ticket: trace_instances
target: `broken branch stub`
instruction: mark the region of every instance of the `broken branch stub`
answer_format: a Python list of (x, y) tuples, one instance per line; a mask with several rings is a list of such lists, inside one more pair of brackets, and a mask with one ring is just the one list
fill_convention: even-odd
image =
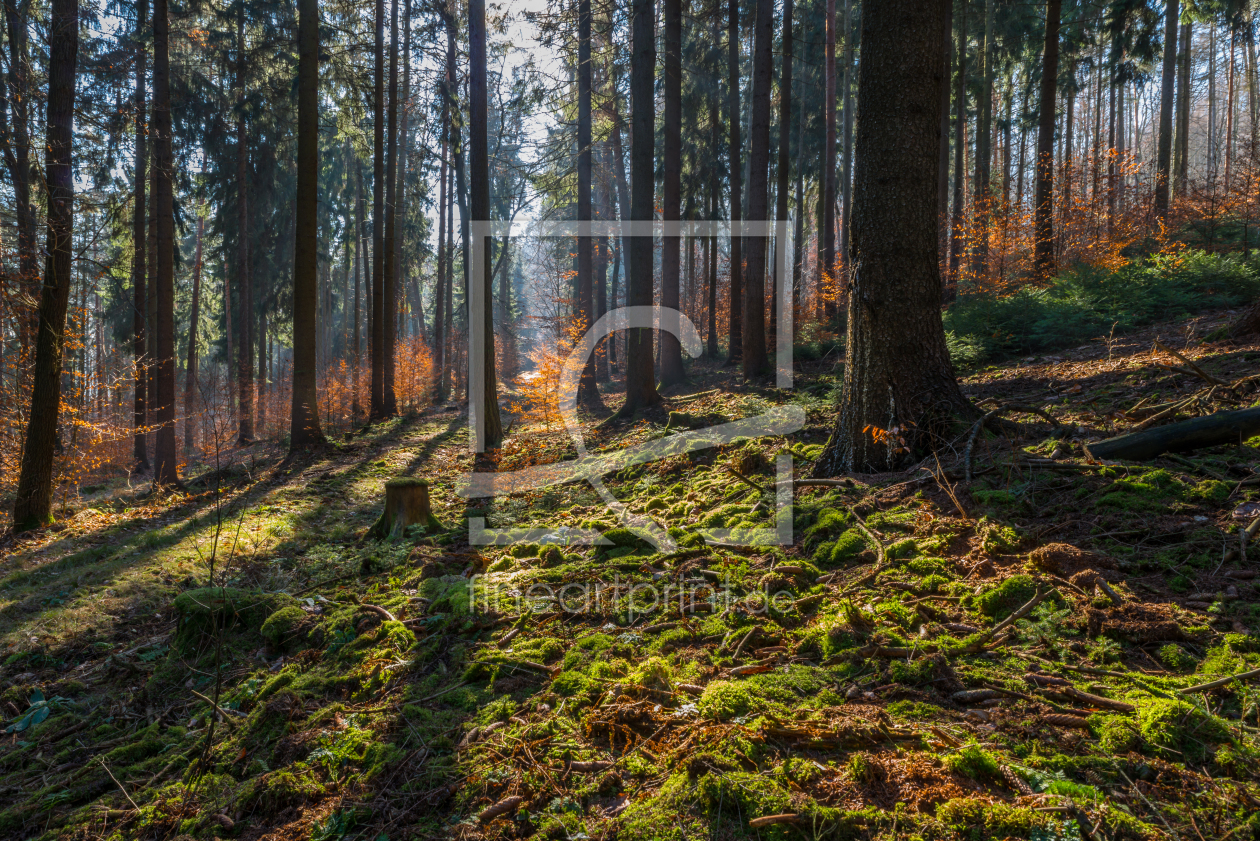
[(384, 511), (369, 531), (368, 538), (395, 540), (403, 537), (409, 527), (420, 524), (426, 532), (443, 531), (443, 526), (432, 513), (429, 495), (429, 485), (426, 480), (400, 476), (385, 483), (386, 498)]

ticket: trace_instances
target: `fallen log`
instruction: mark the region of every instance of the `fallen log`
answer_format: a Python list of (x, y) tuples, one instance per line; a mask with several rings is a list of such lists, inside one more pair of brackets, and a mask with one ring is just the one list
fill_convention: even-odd
[(1095, 460), (1116, 460), (1121, 459), (1141, 461), (1152, 459), (1165, 452), (1184, 452), (1217, 445), (1237, 443), (1260, 433), (1260, 407), (1217, 413), (1083, 445), (1088, 455)]

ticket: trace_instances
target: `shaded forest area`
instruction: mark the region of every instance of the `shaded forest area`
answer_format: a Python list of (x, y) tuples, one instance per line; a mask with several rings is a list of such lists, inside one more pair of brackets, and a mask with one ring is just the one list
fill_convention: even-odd
[(1246, 839), (1260, 836), (1260, 640), (1255, 539), (1260, 532), (1260, 160), (1256, 0), (727, 0), (537, 3), (347, 2), (0, 0), (0, 464), (0, 836), (35, 839), (792, 839)]

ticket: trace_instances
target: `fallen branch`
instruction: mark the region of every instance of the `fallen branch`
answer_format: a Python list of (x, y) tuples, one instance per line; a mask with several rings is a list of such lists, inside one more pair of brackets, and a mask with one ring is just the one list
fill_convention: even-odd
[(1214, 385), (1228, 386), (1229, 384), (1222, 380), (1207, 373), (1194, 362), (1182, 354), (1166, 346), (1156, 338), (1153, 345), (1159, 349), (1176, 357), (1188, 366), (1189, 372), (1201, 378), (1207, 382)]
[(1097, 461), (1123, 459), (1140, 461), (1152, 459), (1166, 452), (1187, 451), (1224, 444), (1238, 443), (1260, 432), (1260, 407), (1216, 413), (1171, 424), (1154, 429), (1136, 432), (1084, 445), (1088, 455)]
[(794, 823), (799, 819), (799, 815), (794, 813), (785, 813), (783, 814), (764, 816), (749, 820), (749, 828), (759, 828), (786, 823)]
[[(226, 721), (234, 724), (237, 722), (229, 715), (229, 711), (223, 708), (210, 698), (194, 690), (189, 690), (197, 697), (210, 704), (213, 709)], [(236, 714), (242, 715), (240, 712)]]
[(968, 645), (968, 651), (973, 653), (983, 650), (984, 645), (996, 635), (1027, 615), (1038, 605), (1050, 595), (1056, 592), (1053, 588), (1043, 591), (1039, 590), (1028, 602), (992, 628), (982, 634)]
[(1255, 669), (1250, 671), (1228, 676), (1208, 682), (1183, 689), (1177, 690), (1181, 694), (1197, 693), (1211, 690), (1228, 684), (1236, 680), (1242, 680), (1260, 676), (1260, 669)]
[(1137, 425), (1135, 430), (1138, 431), (1144, 430), (1155, 425), (1161, 421), (1173, 416), (1180, 411), (1196, 401), (1200, 396), (1196, 394), (1184, 400), (1171, 403), (1161, 411), (1149, 417)]
[(524, 798), (520, 796), (512, 796), (498, 802), (486, 808), (479, 815), (477, 820), (481, 823), (487, 823), (498, 817), (516, 809), (524, 802)]

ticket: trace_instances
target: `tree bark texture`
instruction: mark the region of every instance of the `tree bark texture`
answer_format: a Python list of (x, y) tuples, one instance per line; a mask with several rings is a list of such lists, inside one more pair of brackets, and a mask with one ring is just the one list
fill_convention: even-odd
[(851, 257), (853, 266), (848, 308), (847, 359), (838, 417), (830, 439), (815, 471), (821, 475), (887, 470), (908, 454), (927, 447), (956, 415), (974, 412), (960, 391), (947, 350), (939, 306), (941, 285), (936, 227), (936, 183), (940, 108), (939, 85), (944, 84), (942, 26), (948, 0), (889, 0), (866, 7), (862, 23), (863, 54), (859, 74), (859, 119), (857, 123)]
[[(764, 221), (768, 219), (771, 89), (773, 68), (772, 49), (774, 0), (758, 0), (754, 26), (753, 73), (751, 99), (749, 210), (749, 220)], [(743, 340), (742, 370), (745, 380), (763, 376), (769, 368), (767, 355), (765, 325), (765, 296), (767, 241), (765, 237), (750, 238), (746, 265)]]

